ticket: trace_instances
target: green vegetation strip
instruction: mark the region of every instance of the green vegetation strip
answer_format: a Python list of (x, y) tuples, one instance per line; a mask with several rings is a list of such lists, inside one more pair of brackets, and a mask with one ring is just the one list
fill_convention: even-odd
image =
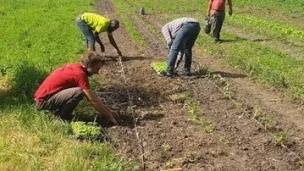
[(200, 36), (198, 42), (199, 46), (207, 52), (209, 56), (221, 58), (225, 58), (229, 64), (237, 68), (239, 68), (245, 71), (252, 76), (257, 76), (262, 82), (267, 83), (280, 88), (285, 88), (293, 93), (292, 94), (298, 97), (304, 98), (304, 78), (300, 75), (303, 75), (304, 69), (304, 61), (295, 59), (287, 55), (267, 47), (261, 45), (254, 42), (243, 40), (236, 36), (231, 33), (224, 32), (222, 36), (227, 39), (234, 40), (236, 41), (233, 43), (225, 43), (218, 45), (214, 44), (211, 38), (202, 34)]
[(253, 8), (258, 9), (262, 11), (268, 11), (273, 10), (277, 13), (281, 13), (283, 15), (289, 15), (290, 17), (295, 16), (303, 17), (304, 15), (304, 11), (303, 9), (304, 5), (304, 1), (302, 0), (266, 0), (268, 1), (254, 0), (247, 1), (241, 0), (234, 0), (232, 1), (234, 5), (235, 6), (241, 9), (248, 8)]
[(227, 24), (235, 26), (239, 28), (246, 28), (248, 31), (257, 33), (265, 35), (267, 35), (271, 38), (276, 38), (286, 40), (291, 43), (294, 41), (302, 42), (300, 43), (304, 44), (304, 31), (297, 27), (288, 25), (288, 24), (276, 21), (272, 21), (252, 16), (241, 14), (236, 14), (231, 17), (227, 17), (226, 20)]
[(129, 17), (129, 16), (134, 15), (134, 11), (132, 11), (132, 8), (128, 8), (127, 6), (129, 5), (123, 0), (116, 0), (111, 2), (116, 6), (117, 10), (118, 8), (118, 13), (122, 19), (125, 26), (129, 34), (133, 40), (141, 46), (145, 46), (145, 42), (143, 38), (141, 37), (140, 33), (139, 33)]
[(91, 10), (93, 5), (93, 0), (63, 0), (59, 1), (39, 0), (16, 0), (2, 2), (0, 8), (0, 19), (3, 27), (0, 27), (0, 36), (2, 40), (0, 48), (0, 79), (7, 79), (9, 85), (7, 89), (0, 89), (0, 170), (73, 170), (77, 171), (88, 170), (102, 170), (117, 171), (126, 170), (123, 161), (113, 154), (111, 147), (107, 143), (81, 142), (69, 138), (72, 132), (71, 125), (67, 123), (64, 123), (50, 115), (42, 112), (38, 112), (32, 105), (33, 103), (32, 96), (38, 85), (45, 77), (49, 72), (66, 63), (79, 61), (79, 56), (76, 54), (82, 54), (84, 49), (84, 44), (82, 44), (82, 35), (76, 26), (75, 21), (76, 15), (82, 12)]

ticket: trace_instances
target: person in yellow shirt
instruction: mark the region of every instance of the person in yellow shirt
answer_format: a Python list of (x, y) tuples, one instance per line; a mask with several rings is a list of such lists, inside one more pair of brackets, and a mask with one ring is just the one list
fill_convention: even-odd
[(114, 19), (109, 19), (100, 15), (93, 13), (86, 12), (76, 17), (76, 23), (79, 28), (83, 33), (86, 39), (86, 43), (87, 45), (88, 51), (95, 51), (95, 41), (100, 45), (101, 51), (101, 52), (105, 52), (105, 48), (102, 42), (99, 37), (99, 33), (106, 32), (107, 32), (108, 38), (111, 44), (116, 50), (119, 56), (122, 56), (122, 54), (118, 47), (112, 34), (112, 32), (119, 28), (119, 21)]

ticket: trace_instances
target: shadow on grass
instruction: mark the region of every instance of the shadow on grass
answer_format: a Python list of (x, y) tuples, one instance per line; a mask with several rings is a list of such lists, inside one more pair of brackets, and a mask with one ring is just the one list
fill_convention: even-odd
[(42, 71), (34, 65), (34, 64), (27, 61), (21, 61), (20, 63), (16, 64), (12, 73), (13, 76), (10, 82), (10, 87), (9, 91), (2, 95), (0, 93), (0, 103), (1, 103), (0, 107), (1, 109), (9, 107), (19, 106), (23, 104), (32, 104), (33, 102), (33, 95), (36, 89), (40, 83), (46, 77), (47, 73)]
[(218, 43), (231, 43), (245, 41), (260, 42), (270, 41), (273, 40), (268, 38), (262, 39), (264, 38), (259, 38), (251, 40), (244, 38), (239, 38), (235, 39), (223, 39)]
[(232, 43), (244, 41), (247, 41), (249, 39), (242, 38), (238, 38), (236, 39), (220, 39), (222, 40), (218, 43)]
[(239, 73), (231, 73), (220, 71), (213, 71), (215, 72), (210, 72), (210, 76), (211, 75), (219, 74), (221, 77), (234, 78), (243, 78), (247, 77), (247, 75)]
[(263, 42), (273, 40), (268, 38), (264, 39), (258, 38), (251, 41), (256, 42)]

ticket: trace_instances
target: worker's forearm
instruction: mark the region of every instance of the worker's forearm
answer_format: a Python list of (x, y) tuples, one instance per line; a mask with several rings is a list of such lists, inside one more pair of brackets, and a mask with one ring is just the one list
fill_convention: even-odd
[(118, 51), (119, 51), (119, 49), (116, 43), (116, 42), (112, 36), (109, 36), (109, 40), (112, 46)]
[(104, 115), (109, 119), (111, 120), (113, 116), (112, 115), (110, 110), (104, 105), (103, 105), (101, 101), (93, 100), (95, 101), (91, 102), (92, 106), (100, 113), (103, 115)]

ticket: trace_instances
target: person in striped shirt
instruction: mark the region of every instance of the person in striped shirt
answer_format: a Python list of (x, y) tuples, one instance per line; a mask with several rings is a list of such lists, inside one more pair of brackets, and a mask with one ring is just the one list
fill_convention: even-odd
[(123, 56), (117, 45), (114, 38), (113, 37), (112, 32), (119, 28), (119, 21), (118, 21), (114, 19), (109, 19), (94, 13), (90, 13), (86, 12), (76, 17), (76, 23), (79, 28), (83, 33), (86, 38), (86, 40), (88, 51), (95, 51), (95, 41), (100, 45), (101, 51), (101, 52), (105, 52), (105, 49), (103, 44), (99, 37), (99, 33), (106, 32), (107, 32), (108, 36), (108, 38), (111, 44), (116, 50), (119, 56)]
[(192, 48), (195, 42), (200, 31), (200, 25), (198, 21), (192, 18), (178, 18), (166, 24), (162, 27), (162, 33), (166, 40), (168, 48), (169, 48), (169, 56), (167, 70), (165, 75), (170, 76), (177, 75), (177, 73), (174, 69), (176, 64), (178, 54), (183, 48), (183, 50), (185, 57), (184, 66), (184, 70), (183, 75), (190, 76), (191, 74), (192, 52)]

